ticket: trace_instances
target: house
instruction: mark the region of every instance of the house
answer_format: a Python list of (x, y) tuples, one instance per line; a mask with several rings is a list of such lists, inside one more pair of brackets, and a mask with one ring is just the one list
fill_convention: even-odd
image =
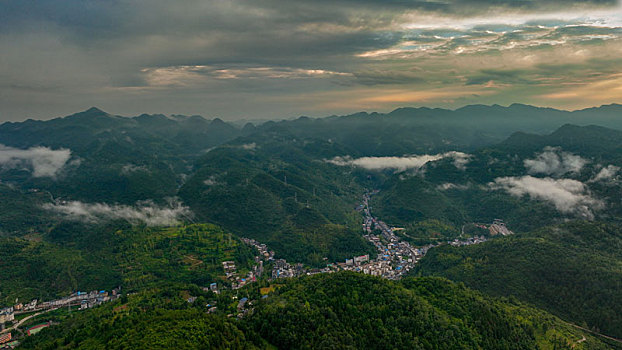
[(3, 323), (9, 322), (14, 320), (14, 316), (13, 307), (9, 307), (11, 308), (7, 308), (0, 310), (0, 324), (5, 324)]
[(12, 337), (12, 335), (9, 331), (9, 333), (0, 334), (0, 344), (3, 344), (8, 342), (11, 341)]
[(241, 299), (240, 300), (237, 307), (238, 311), (244, 308), (245, 304), (248, 302), (248, 298), (245, 297)]

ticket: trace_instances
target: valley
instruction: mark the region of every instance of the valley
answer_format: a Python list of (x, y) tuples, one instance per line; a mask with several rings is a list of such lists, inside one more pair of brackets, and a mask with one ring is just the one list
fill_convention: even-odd
[(0, 0), (0, 350), (197, 350), (622, 350), (622, 0), (185, 0), (181, 1), (73, 0)]
[[(5, 329), (27, 348), (67, 342), (68, 347), (86, 346), (72, 334), (83, 334), (80, 339), (106, 344), (110, 340), (85, 335), (100, 321), (121, 317), (131, 323), (141, 309), (163, 324), (202, 319), (194, 326), (224, 328), (233, 332), (216, 341), (223, 345), (248, 341), (256, 347), (289, 347), (306, 339), (297, 329), (301, 315), (310, 319), (329, 310), (314, 305), (327, 305), (337, 317), (334, 330), (344, 328), (349, 316), (338, 311), (345, 302), (310, 290), (298, 295), (309, 284), (371, 283), (370, 288), (398, 289), (402, 299), (416, 289), (426, 301), (409, 301), (398, 307), (415, 308), (405, 318), (427, 323), (415, 310), (448, 315), (447, 304), (462, 304), (465, 294), (481, 295), (480, 307), (503, 309), (503, 323), (531, 329), (517, 348), (558, 347), (614, 348), (619, 331), (617, 286), (620, 236), (616, 227), (622, 210), (615, 200), (622, 190), (618, 180), (617, 131), (601, 128), (563, 126), (549, 135), (514, 134), (504, 142), (475, 147), (455, 145), (428, 148), (426, 153), (417, 153), (425, 139), (408, 147), (391, 143), (395, 130), (377, 134), (377, 142), (387, 141), (383, 150), (358, 150), (352, 134), (339, 140), (327, 138), (312, 124), (334, 123), (335, 134), (360, 125), (361, 138), (375, 123), (367, 116), (285, 121), (240, 130), (223, 122), (193, 118), (189, 130), (183, 125), (191, 119), (150, 116), (123, 118), (94, 109), (52, 122), (55, 130), (45, 137), (57, 144), (23, 143), (24, 151), (9, 150), (22, 162), (19, 169), (8, 163), (0, 171), (0, 190), (22, 209), (6, 219), (0, 239), (0, 261), (7, 283), (0, 284), (0, 299), (5, 307), (15, 307), (13, 300), (38, 300), (40, 305), (55, 305), (80, 290), (111, 290), (120, 286), (123, 292), (104, 304), (94, 303), (68, 314), (66, 305), (23, 322), (20, 329), (46, 324), (52, 325), (31, 337), (21, 335), (8, 320)], [(450, 315), (441, 330), (451, 324), (464, 330), (466, 347), (495, 341), (474, 323), (456, 323)], [(39, 161), (22, 153), (35, 147), (49, 148), (48, 154), (63, 157), (54, 170), (41, 175)], [(123, 149), (127, 136), (146, 152), (100, 158), (105, 149)], [(66, 139), (74, 122), (89, 126), (94, 136), (88, 142)], [(387, 302), (374, 294), (355, 302), (365, 291), (353, 286), (351, 301), (360, 308), (370, 301)], [(432, 344), (444, 336), (427, 337), (415, 329), (416, 337), (391, 333), (406, 346), (416, 338)], [(388, 322), (382, 309), (371, 309), (356, 317), (359, 323), (370, 317)], [(201, 144), (193, 152), (178, 137), (194, 133)], [(446, 289), (468, 288), (437, 305), (437, 297)], [(278, 336), (272, 330), (278, 322), (291, 331), (290, 338)], [(209, 129), (230, 130), (229, 138), (212, 139)], [(433, 296), (418, 289), (427, 283), (433, 285)], [(384, 332), (372, 341), (376, 345), (388, 341)], [(524, 317), (541, 328), (518, 325)], [(319, 338), (336, 336), (323, 326)], [(85, 166), (95, 172), (92, 178), (83, 177)], [(143, 128), (154, 123), (168, 125), (162, 129)], [(371, 343), (346, 340), (358, 348)], [(574, 137), (583, 138), (580, 149), (573, 144)], [(0, 132), (0, 142), (14, 143)], [(485, 317), (472, 308), (470, 317)], [(274, 318), (273, 312), (288, 315), (283, 319)], [(123, 185), (123, 192), (105, 190)], [(459, 288), (448, 280), (466, 284)], [(307, 346), (319, 346), (309, 338)]]

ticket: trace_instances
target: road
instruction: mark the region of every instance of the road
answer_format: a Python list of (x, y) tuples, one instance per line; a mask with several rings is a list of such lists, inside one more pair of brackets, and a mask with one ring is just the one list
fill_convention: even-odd
[(7, 328), (3, 331), (1, 333), (7, 332), (18, 329), (22, 324), (32, 318), (40, 315), (57, 309), (58, 308), (53, 308), (55, 309), (49, 309), (35, 313), (35, 314), (28, 316), (21, 320), (16, 324), (9, 328)]
[[(605, 335), (591, 330), (587, 328), (582, 327), (562, 320), (562, 322), (566, 324), (581, 330), (585, 331), (594, 335), (597, 336), (608, 339), (615, 342), (620, 343), (622, 344), (622, 339), (620, 339)], [(582, 341), (586, 340), (585, 339), (585, 338), (581, 340)]]

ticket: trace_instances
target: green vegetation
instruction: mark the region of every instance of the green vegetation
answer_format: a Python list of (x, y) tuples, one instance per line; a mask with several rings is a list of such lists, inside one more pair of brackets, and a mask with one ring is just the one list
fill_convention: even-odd
[(374, 249), (360, 235), (360, 216), (354, 209), (364, 190), (345, 169), (328, 164), (316, 158), (332, 147), (326, 142), (311, 143), (288, 137), (266, 135), (237, 141), (209, 152), (198, 163), (195, 175), (186, 182), (179, 192), (181, 197), (191, 208), (200, 220), (214, 222), (240, 235), (256, 239), (269, 245), (280, 258), (322, 267), (326, 258), (330, 261), (339, 261), (355, 255), (374, 253)]
[(0, 183), (0, 237), (12, 235), (20, 235), (45, 231), (52, 221), (48, 213), (41, 208), (41, 205), (49, 200), (49, 194), (41, 192), (23, 192)]
[(251, 249), (216, 226), (205, 224), (197, 224), (179, 228), (157, 229), (144, 228), (117, 232), (122, 242), (119, 246), (116, 260), (123, 275), (122, 285), (131, 290), (139, 290), (164, 283), (189, 283), (205, 286), (214, 281), (225, 282), (217, 279), (223, 275), (221, 262), (229, 260), (236, 260), (239, 272), (248, 271), (254, 255)]
[(575, 222), (557, 226), (545, 228), (526, 234), (499, 238), (477, 245), (459, 248), (448, 246), (432, 249), (417, 266), (415, 274), (443, 276), (455, 281), (462, 281), (468, 286), (496, 296), (513, 296), (544, 309), (569, 321), (617, 337), (622, 337), (622, 296), (619, 291), (622, 286), (622, 232), (617, 225), (583, 222)]
[[(174, 287), (164, 289), (150, 290), (122, 298), (116, 302), (83, 312), (73, 313), (73, 315), (61, 314), (47, 315), (47, 319), (60, 324), (42, 331), (36, 336), (26, 338), (21, 348), (28, 349), (171, 349), (244, 349), (266, 348), (260, 340), (255, 344), (247, 338), (258, 339), (251, 333), (246, 335), (240, 328), (238, 323), (221, 315), (207, 315), (205, 301), (213, 294), (204, 292), (198, 288), (182, 289)], [(193, 305), (185, 300), (189, 292), (198, 297)]]
[(44, 301), (60, 295), (66, 295), (80, 288), (92, 290), (99, 288), (111, 289), (120, 283), (119, 274), (109, 259), (102, 259), (104, 254), (92, 255), (82, 250), (60, 247), (50, 243), (33, 241), (20, 238), (0, 238), (0, 269), (2, 273), (2, 283), (0, 283), (0, 305), (11, 305), (17, 297), (23, 302), (36, 298)]
[[(536, 135), (517, 133), (501, 144), (484, 148), (472, 153), (465, 169), (457, 169), (452, 159), (443, 159), (426, 164), (422, 171), (416, 174), (403, 173), (391, 174), (379, 187), (382, 192), (372, 201), (375, 213), (389, 223), (408, 228), (406, 235), (416, 238), (415, 243), (433, 242), (438, 239), (450, 239), (460, 233), (462, 225), (475, 222), (490, 223), (496, 218), (503, 219), (513, 232), (528, 232), (544, 226), (559, 224), (579, 217), (573, 212), (559, 212), (551, 202), (532, 198), (528, 195), (516, 196), (492, 185), (497, 178), (531, 176), (570, 179), (581, 182), (590, 196), (608, 204), (600, 208), (596, 204), (593, 213), (598, 219), (618, 223), (622, 217), (622, 209), (619, 199), (622, 194), (622, 184), (614, 176), (606, 181), (594, 181), (602, 167), (610, 166), (614, 169), (622, 165), (622, 131), (593, 126), (582, 127), (571, 125), (565, 125), (549, 135)], [(583, 158), (580, 171), (564, 174), (530, 174), (524, 163), (525, 159), (533, 159), (547, 147), (559, 147), (559, 152), (571, 152)], [(439, 229), (422, 230), (421, 226), (429, 226), (426, 220), (438, 220)], [(555, 166), (554, 159), (549, 166)]]
[(198, 116), (189, 117), (179, 116), (168, 118), (162, 115), (143, 115), (131, 118), (113, 116), (95, 108), (62, 118), (45, 121), (28, 120), (22, 123), (5, 123), (0, 126), (0, 144), (20, 148), (44, 146), (54, 149), (70, 149), (73, 157), (55, 179), (42, 177), (34, 179), (28, 171), (0, 169), (0, 180), (13, 182), (23, 188), (48, 190), (56, 197), (60, 196), (88, 202), (115, 202), (132, 204), (140, 200), (162, 201), (166, 197), (174, 196), (178, 190), (182, 175), (188, 165), (198, 158), (200, 153), (206, 149), (221, 144), (241, 135), (242, 131), (217, 119), (210, 121)]
[[(46, 300), (59, 296), (64, 296), (77, 290), (111, 289), (120, 285), (127, 291), (135, 291), (171, 283), (190, 283), (204, 286), (216, 281), (224, 283), (220, 278), (223, 274), (221, 262), (228, 260), (236, 261), (239, 272), (247, 270), (254, 255), (252, 249), (218, 227), (207, 223), (172, 228), (126, 227), (119, 229), (112, 225), (96, 228), (75, 225), (63, 229), (77, 235), (82, 234), (86, 237), (64, 245), (56, 243), (15, 238), (0, 239), (0, 266), (4, 274), (0, 289), (0, 304), (10, 304), (18, 297), (25, 301), (35, 298)], [(71, 236), (65, 236), (62, 241), (71, 242)], [(60, 228), (52, 233), (59, 235)]]
[(377, 197), (371, 197), (374, 213), (390, 224), (406, 228), (404, 238), (421, 245), (455, 238), (461, 234), (462, 225), (475, 222), (490, 224), (496, 218), (503, 219), (512, 231), (523, 232), (554, 223), (561, 223), (565, 217), (556, 210), (554, 206), (546, 202), (533, 200), (527, 197), (519, 198), (511, 195), (502, 190), (491, 191), (483, 184), (470, 183), (467, 187), (442, 189), (438, 180), (431, 180), (429, 174), (424, 177), (414, 175), (399, 179), (397, 174), (394, 179), (388, 182)]
[[(123, 298), (119, 301), (67, 317), (66, 315), (51, 316), (52, 321), (61, 323), (25, 340), (23, 347), (27, 349), (86, 348), (154, 348), (183, 348), (247, 349), (258, 348), (301, 349), (569, 349), (608, 349), (613, 348), (599, 339), (565, 324), (551, 315), (526, 306), (515, 300), (502, 300), (491, 298), (444, 279), (434, 278), (420, 278), (394, 282), (354, 273), (336, 273), (319, 275), (289, 280), (270, 292), (266, 299), (255, 299), (252, 312), (238, 322), (225, 316), (237, 304), (228, 305), (225, 299), (231, 295), (219, 297), (191, 286), (151, 290)], [(259, 283), (246, 288), (252, 298), (259, 297), (263, 285)], [(217, 303), (219, 311), (208, 315), (206, 303)], [(186, 302), (187, 295), (197, 296), (195, 303)], [(587, 341), (578, 342), (585, 336)]]
[[(124, 119), (93, 109), (64, 118), (0, 125), (0, 144), (21, 148), (40, 146), (71, 150), (72, 157), (55, 178), (33, 176), (27, 168), (0, 168), (0, 268), (4, 273), (0, 289), (0, 305), (10, 305), (15, 298), (47, 300), (77, 290), (108, 289), (121, 285), (124, 291), (137, 293), (124, 300), (70, 317), (62, 312), (48, 316), (61, 324), (25, 341), (26, 348), (167, 348), (271, 348), (447, 348), (512, 349), (605, 348), (614, 346), (591, 337), (580, 343), (583, 334), (549, 314), (521, 304), (530, 303), (570, 322), (622, 338), (622, 232), (617, 228), (622, 218), (622, 184), (613, 177), (608, 181), (595, 181), (595, 176), (605, 165), (622, 166), (622, 132), (601, 127), (565, 125), (549, 135), (527, 134), (549, 132), (569, 121), (584, 124), (589, 120), (615, 127), (620, 105), (570, 113), (519, 105), (507, 106), (469, 106), (455, 111), (405, 108), (386, 114), (360, 114), (315, 120), (306, 118), (238, 128), (217, 119), (210, 121), (197, 117), (148, 115)], [(422, 276), (444, 276), (481, 292), (438, 278), (417, 278), (397, 282), (350, 274), (323, 275), (290, 280), (275, 288), (262, 281), (236, 293), (254, 298), (254, 312), (236, 322), (225, 315), (237, 313), (233, 293), (214, 295), (199, 288), (213, 282), (225, 285), (221, 261), (234, 260), (241, 274), (247, 271), (254, 252), (237, 239), (241, 236), (257, 239), (288, 260), (315, 266), (377, 251), (360, 234), (361, 215), (354, 210), (366, 189), (381, 189), (371, 202), (372, 212), (387, 223), (405, 228), (396, 234), (417, 246), (487, 232), (472, 223), (489, 223), (500, 217), (517, 236), (496, 238), (478, 246), (434, 248), (420, 263), (415, 273)], [(581, 170), (566, 176), (586, 185), (586, 194), (606, 204), (593, 212), (602, 223), (566, 222), (577, 217), (573, 212), (561, 213), (548, 201), (516, 196), (490, 185), (496, 178), (527, 176), (524, 159), (532, 159), (547, 146), (559, 147), (589, 160)], [(55, 199), (134, 205), (145, 199), (160, 204), (177, 195), (191, 209), (198, 224), (172, 228), (135, 227), (123, 221), (91, 223), (66, 222), (41, 207)], [(458, 149), (472, 154), (465, 169), (456, 167), (452, 158), (427, 163), (419, 172), (368, 171), (326, 162), (334, 157), (395, 156), (438, 153)], [(219, 304), (217, 314), (207, 314), (207, 304)], [(507, 141), (491, 146), (519, 129)], [(198, 297), (194, 303), (185, 302), (190, 295)], [(536, 174), (558, 179), (561, 175)]]
[(280, 348), (361, 349), (455, 349), (459, 348), (472, 349), (540, 349), (568, 348), (581, 337), (580, 333), (563, 324), (551, 316), (517, 303), (503, 302), (492, 299), (445, 280), (432, 278), (416, 279), (407, 279), (401, 282), (393, 282), (349, 272), (294, 280), (278, 290), (278, 295), (267, 299), (259, 305), (250, 321), (256, 331), (273, 344)]

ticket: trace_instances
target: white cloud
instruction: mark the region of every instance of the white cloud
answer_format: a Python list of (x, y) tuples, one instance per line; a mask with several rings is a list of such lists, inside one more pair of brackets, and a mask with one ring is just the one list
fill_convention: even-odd
[(132, 164), (127, 164), (122, 167), (121, 172), (123, 175), (127, 175), (136, 172), (149, 172), (149, 170), (146, 166), (142, 165), (140, 166)]
[(436, 187), (437, 189), (443, 191), (456, 189), (454, 190), (465, 190), (469, 189), (470, 185), (465, 185), (450, 183), (445, 183), (440, 185), (439, 185)]
[(287, 67), (237, 67), (221, 68), (202, 65), (190, 66), (175, 66), (151, 68), (142, 68), (141, 73), (145, 74), (145, 80), (152, 86), (191, 86), (203, 84), (213, 79), (220, 80), (247, 80), (270, 79), (306, 79), (311, 78), (320, 79), (336, 77), (352, 77), (351, 73), (340, 72), (318, 69), (306, 69)]
[(139, 202), (135, 206), (119, 205), (111, 205), (104, 203), (86, 203), (78, 201), (72, 201), (53, 204), (45, 204), (43, 207), (48, 210), (54, 211), (64, 216), (70, 220), (81, 221), (93, 223), (110, 220), (116, 220), (120, 219), (135, 223), (143, 222), (149, 226), (173, 226), (179, 224), (182, 218), (190, 216), (191, 212), (188, 207), (184, 206), (178, 201), (172, 200), (167, 207), (160, 207), (149, 201)]
[(47, 147), (35, 147), (27, 149), (18, 149), (0, 145), (0, 166), (7, 168), (25, 168), (31, 171), (34, 177), (55, 177), (71, 157), (71, 150), (65, 149), (53, 150)]
[(450, 155), (454, 158), (454, 162), (453, 163), (455, 167), (461, 170), (466, 170), (466, 166), (470, 160), (471, 159), (471, 155), (460, 152), (449, 152), (454, 154)]
[(557, 210), (563, 213), (574, 214), (590, 219), (594, 218), (593, 211), (603, 208), (604, 203), (592, 197), (587, 188), (582, 182), (571, 179), (538, 178), (526, 175), (522, 177), (510, 177), (496, 178), (494, 182), (490, 184), (492, 189), (502, 189), (515, 196), (520, 197), (524, 195), (528, 195), (533, 199), (537, 199), (547, 201), (555, 205)]
[(255, 150), (257, 148), (257, 144), (253, 142), (254, 143), (242, 144), (241, 147), (242, 149), (249, 150)]
[(613, 165), (609, 165), (606, 167), (602, 168), (596, 176), (588, 182), (608, 181), (612, 180), (617, 175), (621, 168)]
[(469, 160), (470, 155), (460, 152), (451, 151), (443, 154), (429, 155), (423, 155), (396, 157), (364, 157), (355, 159), (348, 156), (342, 157), (337, 157), (325, 161), (340, 166), (355, 166), (370, 170), (394, 169), (398, 172), (404, 171), (410, 169), (419, 169), (429, 162), (439, 160), (445, 158), (454, 158), (454, 165), (460, 169), (464, 169)]
[(578, 173), (589, 161), (577, 155), (568, 152), (564, 152), (559, 148), (549, 147), (545, 147), (542, 152), (537, 155), (535, 159), (525, 159), (524, 164), (529, 174), (542, 174), (560, 176), (569, 173)]

